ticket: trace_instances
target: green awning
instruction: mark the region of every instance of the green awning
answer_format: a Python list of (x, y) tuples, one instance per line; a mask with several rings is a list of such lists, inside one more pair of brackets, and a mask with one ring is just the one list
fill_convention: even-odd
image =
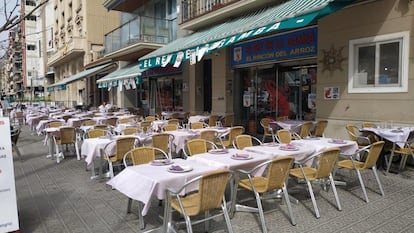
[(143, 70), (140, 69), (138, 64), (134, 65), (131, 65), (117, 70), (105, 76), (98, 80), (97, 79), (97, 83), (108, 82), (110, 82), (118, 80), (126, 79), (130, 78), (134, 78), (140, 76), (143, 71)]
[(99, 73), (110, 68), (113, 64), (114, 63), (109, 63), (103, 65), (97, 66), (80, 72), (74, 75), (59, 81), (49, 86), (48, 86), (47, 90), (50, 92), (57, 90), (64, 90), (66, 89), (66, 85), (70, 83), (78, 80), (82, 78), (94, 75)]
[(275, 31), (303, 27), (326, 15), (330, 14), (350, 4), (354, 0), (291, 0), (282, 4), (260, 10), (245, 16), (237, 18), (178, 39), (144, 56), (139, 59), (140, 69), (146, 69), (173, 64), (176, 68), (180, 65), (182, 61), (190, 60), (194, 63), (201, 60), (204, 55), (211, 53), (216, 50), (223, 48), (238, 42)]

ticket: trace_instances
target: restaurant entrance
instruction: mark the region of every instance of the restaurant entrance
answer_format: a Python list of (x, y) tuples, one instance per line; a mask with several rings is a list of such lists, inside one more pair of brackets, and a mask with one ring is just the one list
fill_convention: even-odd
[(240, 86), (243, 90), (238, 93), (242, 93), (242, 117), (241, 121), (246, 127), (256, 121), (258, 133), (261, 133), (260, 121), (262, 118), (269, 117), (275, 119), (278, 117), (285, 117), (290, 119), (307, 120), (312, 120), (314, 116), (316, 92), (316, 76), (317, 72), (316, 65), (310, 64), (296, 66), (279, 64), (266, 65), (242, 68), (238, 69)]

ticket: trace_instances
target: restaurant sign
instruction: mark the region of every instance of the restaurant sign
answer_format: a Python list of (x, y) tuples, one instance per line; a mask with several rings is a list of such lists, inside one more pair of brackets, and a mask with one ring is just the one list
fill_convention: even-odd
[(17, 208), (17, 204), (15, 184), (15, 180), (13, 162), (9, 118), (7, 117), (0, 117), (0, 132), (3, 136), (1, 137), (3, 138), (0, 144), (0, 205), (1, 209), (0, 214), (0, 233), (15, 231), (19, 229), (19, 225)]
[(302, 30), (260, 39), (250, 41), (232, 46), (231, 51), (231, 58), (232, 66), (236, 66), (254, 63), (273, 61), (278, 61), (289, 60), (301, 57), (309, 57), (317, 55), (317, 27), (313, 27)]

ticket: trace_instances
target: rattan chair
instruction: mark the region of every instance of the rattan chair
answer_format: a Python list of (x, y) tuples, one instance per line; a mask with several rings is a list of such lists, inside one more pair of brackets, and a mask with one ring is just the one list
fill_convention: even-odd
[[(227, 231), (231, 233), (233, 232), (224, 193), (231, 177), (231, 172), (227, 170), (218, 170), (193, 179), (184, 184), (182, 187), (177, 190), (168, 189), (167, 194), (167, 201), (169, 204), (170, 209), (168, 209), (166, 221), (168, 221), (167, 225), (172, 227), (172, 211), (174, 210), (183, 215), (186, 223), (187, 233), (193, 233), (191, 217), (206, 213), (206, 218), (193, 222), (193, 224), (199, 223), (204, 221), (206, 223), (205, 227), (205, 231), (208, 232), (208, 226), (207, 221), (218, 216), (224, 215), (227, 227)], [(196, 182), (198, 183), (198, 190), (182, 197), (182, 193)], [(222, 212), (214, 216), (210, 216), (211, 211), (220, 208), (221, 208)]]
[[(107, 144), (105, 146), (101, 151), (102, 157), (104, 159), (108, 162), (110, 179), (114, 177), (114, 167), (117, 166), (122, 166), (123, 164), (123, 158), (126, 152), (127, 152), (134, 148), (136, 144), (136, 138), (132, 137), (123, 137), (110, 142)], [(113, 147), (115, 147), (115, 150), (113, 150)], [(115, 151), (115, 153), (112, 152)]]
[(316, 124), (315, 129), (313, 133), (313, 136), (318, 137), (324, 137), (324, 132), (328, 124), (328, 121), (326, 120), (319, 120)]
[(95, 124), (93, 128), (96, 129), (107, 130), (108, 129), (108, 125), (104, 124), (97, 124), (96, 126)]
[(216, 122), (218, 121), (219, 117), (218, 115), (210, 115), (208, 119), (208, 124), (211, 128), (212, 127), (216, 126)]
[(347, 124), (345, 127), (350, 140), (357, 142), (358, 146), (360, 149), (367, 146), (371, 144), (371, 139), (368, 137), (364, 136), (359, 133), (359, 128), (354, 125), (350, 124)]
[(111, 117), (107, 119), (106, 120), (106, 124), (110, 126), (116, 127), (118, 120), (118, 118), (116, 117)]
[(162, 131), (166, 132), (167, 131), (174, 131), (178, 129), (178, 125), (176, 124), (167, 124), (163, 126), (162, 127)]
[(107, 130), (101, 129), (91, 129), (87, 131), (85, 135), (85, 138), (96, 138), (106, 136), (109, 134), (110, 134)]
[(117, 120), (119, 121), (116, 123), (121, 124), (125, 124), (133, 122), (133, 118), (122, 118)]
[(149, 121), (142, 121), (140, 124), (141, 129), (145, 132), (147, 132), (151, 127), (151, 123), (153, 122)]
[(190, 126), (191, 128), (192, 129), (200, 129), (208, 127), (208, 125), (206, 123), (202, 122), (193, 122), (193, 124), (192, 122)]
[(362, 122), (362, 128), (373, 128), (377, 126), (372, 122)]
[(292, 135), (290, 130), (285, 129), (281, 129), (276, 132), (276, 138), (279, 143), (288, 144), (290, 143), (292, 139)]
[[(312, 202), (315, 213), (316, 218), (320, 218), (320, 215), (315, 198), (312, 186), (312, 182), (319, 181), (321, 184), (326, 185), (329, 183), (334, 194), (338, 210), (342, 210), (342, 209), (333, 178), (332, 172), (338, 157), (340, 150), (339, 148), (330, 148), (332, 149), (327, 149), (319, 153), (313, 155), (309, 157), (304, 161), (302, 163), (298, 163), (299, 168), (294, 168), (290, 170), (290, 175), (300, 180), (305, 180), (307, 185), (308, 190), (311, 197)], [(309, 161), (313, 161), (314, 159), (318, 160), (317, 163), (312, 162), (316, 166), (309, 167), (305, 165)]]
[[(292, 225), (296, 225), (296, 222), (292, 212), (292, 209), (286, 183), (289, 173), (291, 167), (293, 162), (293, 157), (287, 156), (281, 156), (279, 157), (265, 162), (258, 165), (249, 171), (237, 170), (242, 174), (247, 175), (247, 178), (239, 181), (239, 187), (254, 193), (255, 199), (256, 199), (257, 209), (255, 212), (258, 212), (260, 220), (262, 227), (262, 232), (267, 232), (262, 202), (262, 197), (264, 200), (266, 193), (277, 190), (282, 190), (284, 195), (284, 199), (287, 205), (290, 218)], [(253, 175), (259, 170), (266, 167), (266, 173), (262, 176)], [(245, 208), (239, 207), (240, 211)], [(249, 207), (248, 210), (252, 208), (253, 207)]]
[[(129, 151), (124, 155), (123, 160), (124, 167), (127, 167), (132, 165), (134, 166), (142, 164), (146, 164), (149, 163), (157, 158), (157, 155), (161, 154), (162, 155), (162, 159), (169, 159), (168, 155), (163, 151), (157, 148), (153, 147), (144, 147), (146, 146), (142, 147), (135, 148)], [(138, 210), (139, 225), (141, 230), (145, 228), (145, 225), (144, 220), (142, 214), (143, 205), (142, 203), (138, 201), (138, 206), (139, 212)], [(128, 199), (127, 213), (131, 213), (132, 203), (133, 199), (129, 198)]]
[(224, 116), (224, 118), (222, 120), (222, 126), (225, 127), (233, 127), (234, 120), (234, 116), (235, 115), (232, 114)]
[[(384, 141), (378, 141), (361, 149), (356, 152), (354, 156), (350, 155), (350, 159), (342, 160), (337, 163), (337, 168), (344, 168), (357, 171), (356, 172), (359, 180), (366, 202), (370, 202), (367, 195), (365, 186), (361, 175), (361, 171), (372, 170), (376, 179), (378, 185), (382, 196), (384, 196), (384, 192), (380, 181), (378, 175), (376, 167), (376, 163), (380, 155), (382, 149), (384, 145)], [(354, 157), (362, 152), (367, 151), (365, 150), (369, 150), (366, 158), (364, 162), (357, 161)]]
[(194, 139), (187, 141), (183, 151), (185, 156), (187, 157), (191, 156), (208, 152), (208, 151), (210, 148), (217, 149), (217, 147), (213, 142), (205, 140), (206, 139)]
[(271, 137), (273, 142), (275, 142), (275, 137), (273, 129), (270, 126), (270, 122), (273, 120), (269, 118), (262, 118), (260, 122), (260, 124), (263, 129), (263, 135), (262, 142), (265, 142), (266, 137)]
[(14, 118), (14, 122), (18, 124), (20, 126), (25, 124), (25, 121), (24, 112), (20, 111), (16, 111), (15, 114)]
[(299, 134), (295, 134), (296, 137), (294, 138), (298, 139), (302, 139), (307, 137), (311, 135), (311, 130), (313, 126), (313, 122), (307, 121), (300, 125), (300, 129)]
[(218, 137), (218, 132), (216, 130), (212, 129), (208, 129), (201, 131), (200, 136), (201, 139), (204, 139), (212, 142), (216, 142), (216, 141)]
[(243, 134), (244, 132), (244, 127), (242, 126), (233, 126), (235, 127), (231, 127), (228, 133), (224, 134), (219, 137), (219, 141), (216, 142), (217, 145), (222, 147), (224, 148), (229, 147), (233, 145), (233, 140), (239, 135)]
[(172, 118), (168, 120), (168, 124), (174, 124), (179, 125), (180, 124), (180, 120), (176, 118)]
[(160, 149), (166, 153), (171, 156), (172, 154), (174, 135), (167, 133), (158, 133), (160, 134), (156, 134), (152, 135), (152, 147), (154, 147)]
[(255, 137), (250, 135), (242, 134), (243, 135), (238, 135), (233, 142), (233, 147), (240, 150), (243, 150), (244, 148), (256, 145), (261, 145), (262, 143), (259, 139)]
[(77, 158), (77, 160), (80, 160), (80, 156), (78, 144), (77, 144), (75, 128), (73, 127), (61, 127), (59, 130), (59, 136), (53, 136), (54, 142), (56, 147), (57, 163), (60, 163), (60, 158), (64, 159), (63, 148), (61, 153), (58, 146), (69, 145), (74, 145)]
[(157, 117), (155, 116), (147, 116), (146, 118), (145, 116), (145, 121), (153, 122), (153, 121), (157, 120)]
[(132, 135), (138, 133), (139, 129), (138, 131), (138, 127), (128, 127), (122, 130), (122, 135)]
[(61, 121), (52, 121), (48, 123), (47, 126), (49, 128), (57, 128), (63, 126), (63, 122)]
[(81, 125), (84, 126), (92, 126), (96, 125), (96, 121), (91, 119), (85, 119), (81, 120)]

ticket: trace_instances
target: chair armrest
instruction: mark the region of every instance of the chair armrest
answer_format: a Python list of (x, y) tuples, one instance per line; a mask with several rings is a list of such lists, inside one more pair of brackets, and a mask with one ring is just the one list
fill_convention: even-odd
[(257, 165), (253, 168), (249, 170), (237, 169), (236, 171), (240, 173), (249, 175), (253, 173), (260, 168), (269, 164), (273, 161), (272, 160), (268, 160), (268, 161), (263, 162)]

